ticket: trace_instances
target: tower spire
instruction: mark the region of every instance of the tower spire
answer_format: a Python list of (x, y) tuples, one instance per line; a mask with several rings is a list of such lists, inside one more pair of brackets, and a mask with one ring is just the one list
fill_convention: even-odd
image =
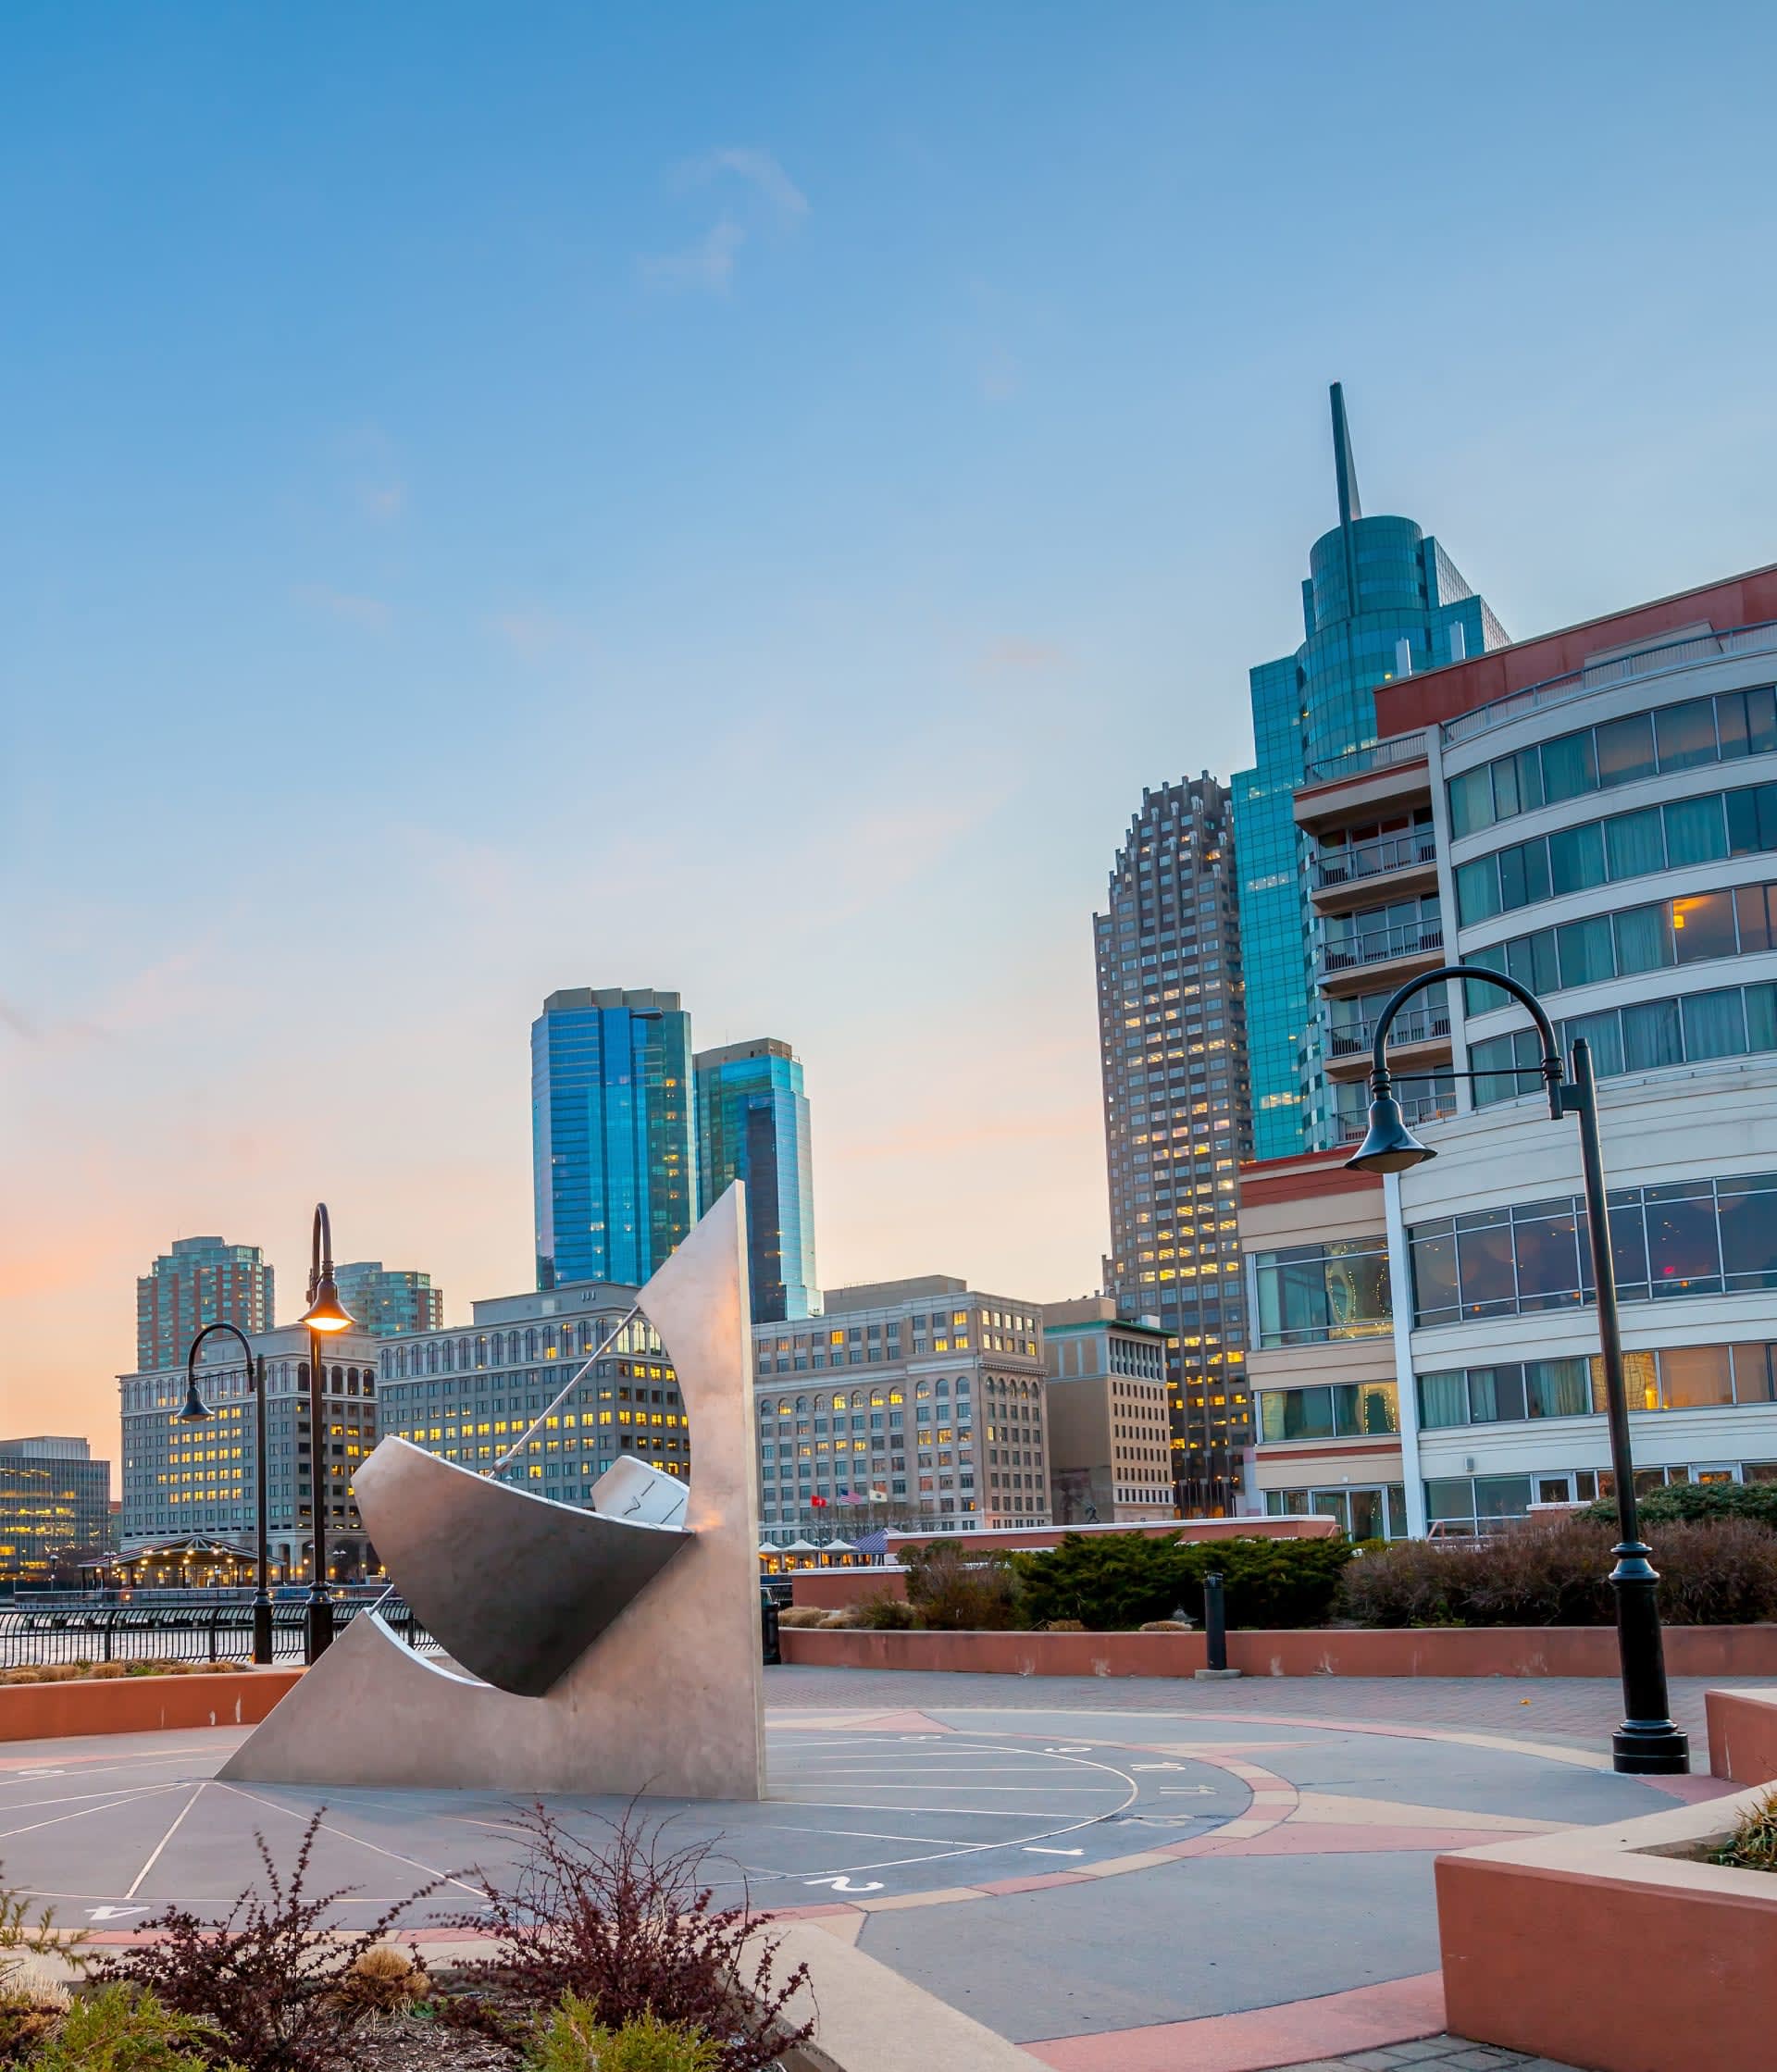
[(1330, 393), (1336, 471), (1341, 527), (1362, 516), (1360, 496), (1341, 383), (1336, 381), (1331, 386)]

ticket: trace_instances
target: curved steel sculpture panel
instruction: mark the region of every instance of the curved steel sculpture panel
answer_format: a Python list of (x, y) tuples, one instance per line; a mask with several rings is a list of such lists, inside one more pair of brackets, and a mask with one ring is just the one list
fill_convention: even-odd
[(535, 1698), (552, 1688), (647, 1583), (690, 1542), (683, 1529), (570, 1507), (483, 1477), (392, 1435), (382, 1440), (357, 1470), (354, 1485), (362, 1519), (380, 1558), (424, 1624), (460, 1668), (503, 1691)]
[(742, 1186), (737, 1182), (698, 1223), (638, 1297), (672, 1359), (692, 1437), (691, 1478), (679, 1526), (677, 1503), (615, 1470), (595, 1487), (591, 1513), (489, 1481), (399, 1440), (384, 1440), (354, 1477), (364, 1520), (393, 1578), (459, 1668), (419, 1662), (374, 1617), (355, 1619), (222, 1768), (224, 1780), (332, 1785), (437, 1786), (749, 1799), (765, 1795), (751, 1342)]

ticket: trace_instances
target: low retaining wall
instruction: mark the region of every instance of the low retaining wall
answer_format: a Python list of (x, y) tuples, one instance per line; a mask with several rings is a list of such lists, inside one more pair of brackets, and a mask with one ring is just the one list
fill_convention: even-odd
[(1708, 1691), (1705, 1697), (1711, 1774), (1743, 1785), (1777, 1781), (1777, 1691), (1728, 1689)]
[(0, 1686), (0, 1743), (260, 1723), (303, 1672), (299, 1668), (269, 1668), (207, 1674), (127, 1677)]
[(1435, 1865), (1448, 2024), (1455, 2035), (1600, 2072), (1725, 2072), (1772, 2064), (1771, 1979), (1777, 1970), (1777, 1877), (1694, 1860), (1728, 1830), (1756, 1793), (1745, 1793), (1632, 1820), (1504, 1842), (1440, 1856)]
[(792, 1577), (792, 1603), (794, 1607), (830, 1609), (843, 1608), (856, 1603), (885, 1597), (905, 1600), (906, 1570), (899, 1566), (879, 1568), (817, 1571), (796, 1571)]
[[(1615, 1677), (1619, 1672), (1615, 1630), (1603, 1627), (1249, 1631), (1229, 1632), (1228, 1664), (1249, 1676), (1445, 1677)], [(1187, 1677), (1207, 1663), (1201, 1633), (921, 1632), (784, 1629), (780, 1634), (785, 1661), (813, 1666), (1056, 1676)], [(1668, 1672), (1676, 1677), (1777, 1677), (1777, 1625), (1666, 1628), (1664, 1638)]]

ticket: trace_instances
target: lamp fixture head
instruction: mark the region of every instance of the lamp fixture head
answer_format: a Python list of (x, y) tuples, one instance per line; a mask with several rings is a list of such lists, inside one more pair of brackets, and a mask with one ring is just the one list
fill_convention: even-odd
[(188, 1392), (185, 1403), (173, 1421), (181, 1423), (196, 1423), (212, 1421), (215, 1413), (205, 1407), (199, 1393), (194, 1371), (188, 1371)]
[(332, 1273), (325, 1272), (317, 1282), (309, 1308), (298, 1321), (303, 1327), (314, 1332), (325, 1334), (340, 1332), (354, 1328), (355, 1321), (342, 1307)]
[(1416, 1138), (1407, 1127), (1398, 1100), (1389, 1090), (1379, 1091), (1370, 1105), (1366, 1135), (1356, 1152), (1344, 1162), (1347, 1169), (1383, 1174), (1405, 1171), (1435, 1156), (1435, 1150)]

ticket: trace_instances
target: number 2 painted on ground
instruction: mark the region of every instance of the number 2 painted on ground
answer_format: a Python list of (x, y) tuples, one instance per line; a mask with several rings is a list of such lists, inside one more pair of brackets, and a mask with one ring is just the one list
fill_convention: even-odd
[(847, 1875), (813, 1878), (804, 1881), (810, 1886), (826, 1886), (839, 1893), (864, 1893), (877, 1892), (883, 1889), (881, 1881), (864, 1881), (854, 1883)]

